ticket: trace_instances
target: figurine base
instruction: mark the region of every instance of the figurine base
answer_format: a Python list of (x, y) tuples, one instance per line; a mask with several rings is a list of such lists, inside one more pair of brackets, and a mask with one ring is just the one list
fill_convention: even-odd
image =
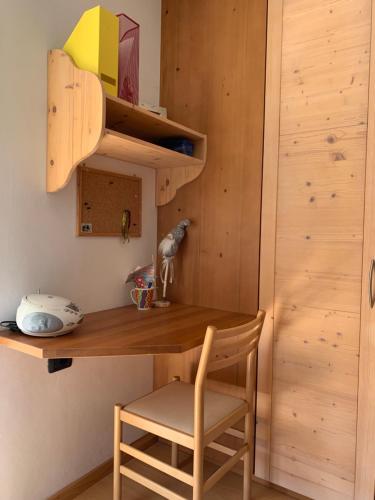
[(153, 303), (155, 307), (161, 308), (162, 307), (169, 307), (171, 304), (171, 302), (166, 300), (158, 300)]

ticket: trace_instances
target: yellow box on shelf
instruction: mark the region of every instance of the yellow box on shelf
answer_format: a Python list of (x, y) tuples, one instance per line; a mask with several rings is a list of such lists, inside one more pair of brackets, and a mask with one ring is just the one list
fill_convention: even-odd
[(118, 96), (118, 56), (119, 34), (119, 22), (117, 17), (109, 11), (100, 6), (98, 6), (84, 12), (69, 38), (64, 46), (64, 51), (68, 53), (79, 68), (96, 73), (102, 80), (105, 91), (109, 94), (114, 96)]

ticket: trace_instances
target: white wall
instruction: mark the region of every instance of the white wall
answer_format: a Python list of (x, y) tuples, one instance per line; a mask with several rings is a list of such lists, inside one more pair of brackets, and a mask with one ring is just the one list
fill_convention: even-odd
[[(53, 194), (45, 194), (46, 111), (46, 53), (49, 48), (61, 47), (83, 11), (98, 2), (88, 0), (0, 0), (0, 58), (1, 62), (0, 123), (0, 319), (13, 319), (21, 296), (39, 289), (69, 297), (81, 305), (86, 312), (122, 305), (129, 300), (123, 283), (126, 273), (137, 264), (147, 264), (156, 245), (156, 211), (154, 201), (154, 174), (148, 169), (129, 165), (124, 169), (120, 162), (95, 158), (92, 164), (105, 168), (141, 175), (143, 179), (143, 237), (125, 245), (115, 238), (75, 238), (75, 177), (64, 191)], [(152, 385), (152, 359), (146, 357), (75, 360), (71, 369), (48, 375), (46, 362), (0, 347), (0, 500), (41, 500), (85, 473), (112, 455), (112, 407), (115, 402), (126, 402), (149, 390)], [(141, 23), (141, 99), (158, 105), (160, 50), (160, 0), (104, 0), (100, 3), (114, 12), (125, 12)], [(128, 439), (135, 439), (135, 434), (128, 433)]]

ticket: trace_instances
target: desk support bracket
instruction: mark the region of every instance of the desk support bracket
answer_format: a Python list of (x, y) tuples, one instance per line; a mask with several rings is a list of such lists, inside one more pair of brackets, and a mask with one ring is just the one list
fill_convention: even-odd
[(62, 358), (58, 359), (48, 359), (48, 373), (54, 373), (61, 370), (71, 367), (73, 362), (72, 358)]

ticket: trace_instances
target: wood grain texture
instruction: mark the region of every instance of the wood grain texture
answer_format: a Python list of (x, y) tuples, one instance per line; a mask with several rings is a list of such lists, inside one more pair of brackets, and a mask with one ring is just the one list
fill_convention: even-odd
[(212, 325), (218, 328), (229, 328), (243, 324), (251, 320), (253, 316), (239, 313), (235, 313), (202, 307), (173, 304), (168, 308), (155, 308), (139, 312), (135, 306), (128, 306), (87, 314), (82, 324), (71, 334), (54, 338), (39, 338), (10, 332), (6, 330), (0, 330), (0, 344), (39, 358), (53, 358), (132, 355), (139, 354), (180, 353), (202, 345), (207, 326)]
[(174, 300), (237, 311), (256, 313), (258, 306), (258, 267), (263, 124), (265, 57), (266, 2), (226, 1), (214, 2), (166, 0), (163, 4), (162, 19), (162, 79), (161, 102), (167, 107), (170, 116), (189, 126), (202, 130), (208, 134), (208, 161), (203, 174), (194, 182), (180, 190), (175, 200), (159, 210), (158, 231), (161, 238), (180, 218), (189, 217), (194, 221), (179, 259), (183, 265), (178, 265), (178, 278), (171, 288), (171, 295)]
[(203, 164), (202, 160), (168, 149), (162, 147), (125, 134), (107, 129), (105, 129), (103, 138), (96, 152), (98, 154), (125, 161), (150, 167), (156, 169), (168, 167), (169, 168), (178, 168), (191, 166), (203, 168)]
[[(106, 94), (106, 128), (148, 141), (152, 142), (161, 138), (179, 137), (183, 136), (198, 144), (207, 137), (203, 134), (183, 125), (149, 111), (141, 107), (126, 101), (123, 99)], [(199, 150), (194, 150), (194, 157), (204, 158), (199, 156)]]
[(271, 423), (272, 407), (272, 375), (273, 353), (275, 274), (275, 252), (276, 240), (277, 190), (280, 124), (280, 96), (282, 29), (283, 3), (278, 0), (268, 0), (267, 51), (266, 79), (265, 102), (265, 118), (262, 195), (261, 237), (260, 254), (259, 300), (259, 307), (267, 312), (259, 346), (258, 391), (263, 397), (258, 403), (257, 427), (258, 439), (257, 456), (262, 455), (262, 460), (258, 460), (256, 472), (261, 477), (268, 481), (270, 477)]
[[(148, 166), (157, 169), (156, 178), (156, 199), (158, 207), (164, 205), (171, 201), (180, 187), (191, 182), (200, 175), (206, 162), (207, 142), (206, 136), (180, 124), (148, 112), (139, 107), (126, 103), (121, 99), (108, 96), (106, 102), (107, 106), (106, 127), (110, 130), (119, 132), (152, 143), (162, 138), (183, 137), (190, 139), (194, 143), (193, 159), (189, 157), (149, 144), (141, 149), (141, 143), (133, 144), (133, 152), (128, 148), (115, 153), (119, 159), (124, 159), (137, 163), (141, 161), (146, 161)], [(116, 141), (112, 136), (111, 140)]]
[[(193, 222), (176, 261), (176, 280), (170, 289), (171, 299), (179, 302), (255, 314), (258, 309), (258, 283), (264, 101), (267, 1), (263, 0), (251, 2), (244, 0), (164, 0), (162, 6), (161, 104), (167, 107), (170, 118), (208, 134), (206, 168), (197, 179), (181, 188), (172, 202), (158, 210), (158, 235), (159, 241), (181, 218), (188, 217)], [(155, 379), (158, 384), (179, 367), (179, 373), (194, 371), (194, 353), (189, 353), (184, 361), (173, 356), (155, 362)], [(229, 381), (243, 382), (244, 368), (228, 370)], [(171, 169), (164, 175), (182, 176), (182, 170)], [(256, 443), (263, 449), (269, 445), (262, 440)], [(260, 426), (267, 422), (267, 417), (259, 419)], [(267, 441), (267, 431), (261, 433)]]
[(48, 111), (47, 172), (47, 192), (53, 192), (63, 188), (69, 181), (79, 162), (94, 153), (101, 141), (105, 114), (105, 102), (101, 81), (95, 74), (78, 69), (73, 63), (71, 58), (63, 50), (49, 50), (48, 55)]
[[(279, 150), (277, 178), (277, 186), (272, 195), (277, 198), (275, 277), (271, 470), (270, 478), (272, 482), (319, 500), (353, 499), (354, 493), (360, 312), (362, 270), (363, 226), (370, 30), (370, 0), (283, 0), (283, 15), (274, 21), (282, 31), (281, 64), (280, 126), (279, 144), (273, 144), (273, 151)], [(280, 59), (280, 53), (271, 53), (268, 57)]]
[(355, 500), (372, 500), (375, 495), (375, 349), (374, 342), (375, 320), (375, 311), (369, 306), (369, 268), (372, 260), (375, 256), (375, 173), (374, 169), (375, 161), (375, 144), (374, 140), (375, 132), (375, 1), (371, 0), (371, 17), (372, 24), (371, 31), (370, 70), (368, 116), (366, 171), (363, 262), (362, 283), (361, 320), (358, 409), (357, 438)]
[[(206, 159), (206, 136), (203, 134), (115, 97), (105, 95), (99, 78), (92, 73), (78, 69), (68, 55), (63, 50), (50, 50), (48, 57), (48, 133), (47, 168), (47, 191), (52, 192), (57, 191), (65, 186), (79, 163), (95, 153), (124, 161), (163, 170), (156, 174), (157, 181), (156, 200), (157, 205), (165, 204), (174, 197), (178, 188), (194, 179), (202, 172)], [(193, 156), (185, 155), (157, 145), (159, 139), (168, 137), (185, 137), (193, 142)], [(173, 173), (173, 169), (183, 169), (181, 173)]]

